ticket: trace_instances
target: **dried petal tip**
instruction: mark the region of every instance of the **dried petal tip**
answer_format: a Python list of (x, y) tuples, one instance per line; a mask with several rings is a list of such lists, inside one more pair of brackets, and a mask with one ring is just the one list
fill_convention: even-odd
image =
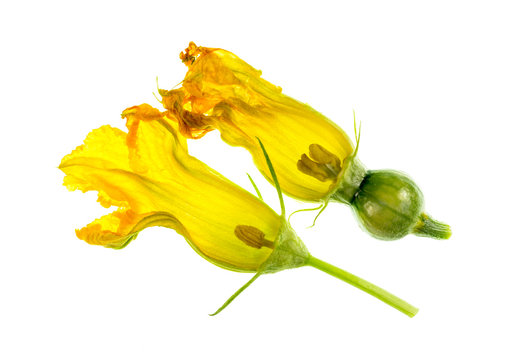
[(200, 54), (203, 49), (202, 47), (197, 47), (195, 43), (194, 42), (190, 42), (188, 48), (185, 49), (183, 53), (182, 51), (179, 56), (183, 63), (184, 63), (188, 66), (194, 63), (194, 62), (196, 58)]

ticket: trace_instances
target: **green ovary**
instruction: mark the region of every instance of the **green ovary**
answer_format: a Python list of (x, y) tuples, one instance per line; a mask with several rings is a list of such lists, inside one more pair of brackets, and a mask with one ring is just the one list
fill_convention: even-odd
[(451, 234), (450, 227), (431, 218), (423, 212), (424, 202), (422, 193), (415, 183), (407, 176), (400, 172), (389, 170), (382, 170), (378, 171), (368, 171), (357, 192), (351, 202), (353, 209), (363, 228), (376, 238), (383, 240), (397, 240), (411, 233), (420, 236), (424, 236), (439, 239), (448, 239)]

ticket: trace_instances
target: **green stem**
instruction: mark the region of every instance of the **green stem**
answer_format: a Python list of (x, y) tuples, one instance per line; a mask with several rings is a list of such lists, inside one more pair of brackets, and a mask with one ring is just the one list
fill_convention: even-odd
[(442, 240), (447, 239), (451, 236), (451, 230), (449, 225), (440, 222), (433, 219), (426, 214), (422, 213), (419, 218), (419, 220), (416, 225), (412, 231), (416, 235), (421, 236), (425, 236), (433, 238)]
[(311, 255), (307, 264), (348, 283), (373, 296), (400, 311), (410, 317), (416, 316), (418, 309), (405, 301), (377, 286), (355, 275), (348, 272), (323, 261), (312, 256)]

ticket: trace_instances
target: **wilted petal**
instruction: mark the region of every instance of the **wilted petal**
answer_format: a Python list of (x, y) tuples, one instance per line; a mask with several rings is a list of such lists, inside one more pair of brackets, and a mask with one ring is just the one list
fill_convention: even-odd
[(156, 226), (160, 226), (172, 228), (182, 235), (187, 236), (186, 230), (178, 220), (170, 214), (162, 212), (158, 212), (143, 214), (137, 214), (130, 210), (119, 210), (104, 216), (94, 221), (85, 227), (76, 231), (77, 237), (93, 245), (100, 245), (116, 249), (120, 249), (126, 246), (131, 240), (135, 239), (139, 232), (147, 227)]
[(320, 147), (337, 158), (342, 166), (342, 161), (354, 151), (348, 136), (337, 125), (309, 106), (283, 94), (280, 88), (261, 78), (261, 73), (235, 55), (225, 50), (212, 48), (198, 47), (191, 43), (186, 53), (182, 54), (182, 58), (189, 68), (183, 83), (183, 87), (167, 94), (162, 91), (162, 103), (176, 118), (184, 135), (188, 136), (215, 128), (220, 131), (223, 139), (231, 145), (244, 147), (250, 151), (259, 170), (271, 181), (271, 176), (259, 148), (257, 137), (263, 142), (276, 170), (282, 190), (289, 195), (303, 200), (316, 201), (323, 199), (333, 190), (337, 181), (336, 177), (329, 176), (328, 181), (317, 178), (301, 171), (297, 164), (303, 154), (308, 154), (311, 145)]
[(148, 226), (164, 226), (173, 228), (186, 237), (189, 242), (201, 255), (218, 265), (237, 271), (256, 271), (272, 252), (271, 247), (253, 248), (236, 236), (235, 231), (238, 226), (251, 226), (263, 232), (267, 241), (272, 242), (277, 238), (281, 225), (281, 218), (266, 205), (195, 158), (188, 155), (185, 138), (178, 133), (176, 120), (170, 120), (148, 105), (144, 104), (124, 110), (123, 115), (127, 120), (128, 134), (107, 125), (90, 133), (82, 146), (63, 159), (60, 167), (66, 174), (65, 182), (69, 189), (99, 190), (103, 202), (119, 206), (120, 210), (95, 221), (85, 228), (77, 231), (78, 236), (90, 243), (117, 248), (125, 246), (139, 231)]

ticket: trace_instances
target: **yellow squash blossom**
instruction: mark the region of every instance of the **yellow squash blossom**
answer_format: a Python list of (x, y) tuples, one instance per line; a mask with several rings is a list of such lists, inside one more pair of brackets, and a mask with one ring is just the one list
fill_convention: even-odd
[(284, 193), (301, 200), (326, 204), (331, 200), (351, 205), (364, 228), (377, 238), (388, 240), (400, 238), (409, 233), (437, 238), (448, 238), (450, 234), (449, 227), (433, 220), (424, 213), (422, 193), (412, 180), (404, 174), (393, 171), (367, 171), (356, 157), (356, 151), (346, 133), (333, 122), (309, 106), (283, 94), (280, 88), (261, 78), (261, 73), (229, 51), (217, 48), (197, 47), (193, 42), (180, 56), (189, 69), (180, 88), (168, 91), (160, 90), (163, 105), (178, 121), (181, 133), (190, 138), (200, 138), (210, 130), (218, 129), (224, 141), (231, 145), (244, 147), (252, 154), (255, 164), (268, 180), (272, 180), (256, 139), (260, 139), (265, 145), (273, 163)]
[(71, 190), (99, 190), (99, 203), (105, 206), (115, 205), (121, 209), (92, 222), (86, 227), (77, 231), (77, 236), (91, 244), (96, 244), (114, 248), (122, 248), (135, 237), (138, 232), (149, 226), (164, 226), (172, 228), (185, 237), (198, 252), (216, 264), (233, 270), (244, 271), (256, 271), (271, 253), (271, 247), (256, 248), (245, 245), (235, 233), (236, 225), (257, 229), (272, 243), (277, 236), (280, 228), (280, 218), (273, 210), (246, 191), (236, 186), (204, 164), (188, 154), (185, 138), (177, 134), (174, 123), (163, 117), (158, 110), (146, 104), (124, 110), (123, 117), (127, 118), (128, 133), (109, 126), (104, 126), (91, 132), (81, 146), (62, 159), (60, 169), (67, 173), (63, 183)]
[[(416, 315), (417, 309), (398, 298), (366, 281), (311, 256), (285, 219), (284, 213), (279, 216), (261, 200), (231, 182), (195, 158), (188, 154), (186, 140), (178, 131), (176, 119), (172, 120), (147, 104), (125, 109), (122, 115), (127, 121), (128, 133), (109, 126), (103, 126), (91, 132), (82, 145), (63, 158), (59, 167), (66, 175), (63, 183), (71, 190), (98, 190), (98, 200), (104, 207), (117, 206), (117, 210), (94, 221), (76, 232), (78, 237), (91, 244), (117, 249), (123, 248), (144, 229), (151, 226), (161, 226), (173, 229), (183, 236), (195, 250), (207, 260), (226, 269), (243, 272), (256, 272), (255, 276), (226, 302), (219, 310), (223, 308), (261, 274), (307, 265), (315, 267), (341, 279), (369, 293), (410, 316)], [(283, 201), (279, 192), (282, 209)]]
[(197, 47), (191, 43), (185, 54), (181, 54), (182, 59), (189, 67), (181, 89), (168, 92), (162, 91), (163, 105), (179, 119), (181, 131), (192, 138), (200, 137), (210, 130), (219, 129), (224, 140), (231, 145), (245, 147), (251, 152), (257, 166), (267, 179), (272, 180), (264, 158), (259, 150), (257, 138), (261, 140), (267, 149), (284, 192), (293, 197), (309, 201), (319, 201), (332, 191), (338, 176), (343, 160), (352, 153), (353, 148), (350, 140), (340, 127), (312, 108), (283, 94), (280, 88), (261, 78), (262, 73), (226, 50)]

